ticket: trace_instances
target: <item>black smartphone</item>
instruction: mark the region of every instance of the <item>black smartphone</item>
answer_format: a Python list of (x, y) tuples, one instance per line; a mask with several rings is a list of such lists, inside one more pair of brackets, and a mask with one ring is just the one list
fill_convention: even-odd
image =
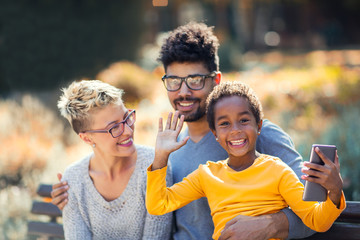
[[(327, 190), (323, 187), (320, 184), (306, 181), (303, 196), (303, 200), (306, 201), (326, 201), (327, 195)], [(324, 165), (323, 161), (321, 159), (315, 151), (315, 148), (318, 147), (333, 163), (335, 159), (336, 150), (336, 146), (334, 145), (329, 145), (313, 144), (312, 147), (310, 158), (310, 162), (313, 163)]]

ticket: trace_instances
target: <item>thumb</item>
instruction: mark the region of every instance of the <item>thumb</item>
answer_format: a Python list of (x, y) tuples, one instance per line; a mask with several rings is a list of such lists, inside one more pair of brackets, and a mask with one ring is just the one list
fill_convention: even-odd
[(57, 173), (57, 177), (60, 182), (62, 178), (62, 173), (58, 172), (60, 173)]

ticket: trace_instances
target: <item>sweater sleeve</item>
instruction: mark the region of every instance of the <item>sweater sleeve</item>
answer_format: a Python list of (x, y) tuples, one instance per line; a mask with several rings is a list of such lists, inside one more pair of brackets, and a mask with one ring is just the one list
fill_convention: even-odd
[[(74, 192), (73, 192), (75, 187), (72, 185), (73, 187), (68, 190), (68, 202), (64, 208), (63, 211), (63, 223), (64, 227), (65, 239), (74, 240), (87, 240), (87, 239), (91, 240), (92, 236), (90, 229), (88, 227), (84, 221), (81, 215), (78, 204), (78, 200), (77, 200)], [(66, 172), (64, 174), (64, 178), (62, 179), (67, 179), (66, 176)]]
[(333, 223), (345, 208), (345, 199), (344, 194), (342, 194), (339, 208), (337, 208), (329, 198), (329, 196), (325, 202), (315, 202), (303, 201), (302, 198), (304, 188), (302, 184), (297, 178), (295, 174), (290, 169), (286, 167), (284, 170), (282, 178), (279, 185), (279, 189), (281, 194), (285, 200), (294, 212), (303, 220), (304, 224), (316, 231), (322, 232), (326, 231), (331, 227)]
[(193, 172), (186, 177), (180, 182), (175, 184), (171, 187), (167, 188), (165, 179), (167, 167), (162, 168), (157, 170), (151, 171), (151, 165), (147, 170), (147, 180), (146, 203), (146, 207), (149, 213), (156, 215), (160, 215), (171, 212), (178, 209), (195, 200), (205, 196), (200, 184), (199, 177), (199, 171), (198, 169)]
[[(302, 165), (302, 157), (296, 150), (292, 140), (288, 134), (284, 132), (281, 128), (268, 120), (264, 120), (262, 129), (260, 135), (257, 140), (257, 150), (261, 153), (270, 155), (275, 156), (279, 158), (289, 166), (296, 174), (299, 179), (304, 183), (300, 176), (302, 175), (301, 171)], [(295, 213), (290, 209), (286, 209), (281, 210), (287, 217), (289, 224), (289, 230), (288, 237), (289, 239), (298, 238), (304, 238), (310, 236), (316, 232), (307, 227)]]
[[(158, 216), (147, 213), (146, 216), (145, 220), (144, 233), (142, 239), (145, 240), (165, 240), (170, 239), (172, 226), (172, 221), (173, 215), (172, 213), (168, 213), (164, 215)], [(172, 175), (170, 169), (170, 164), (167, 171), (166, 180), (168, 186), (173, 184)]]

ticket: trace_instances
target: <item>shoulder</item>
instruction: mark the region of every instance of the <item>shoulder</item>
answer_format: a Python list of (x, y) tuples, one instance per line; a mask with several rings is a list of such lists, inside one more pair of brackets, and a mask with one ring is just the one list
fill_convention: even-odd
[(81, 178), (83, 178), (84, 174), (88, 172), (89, 161), (92, 155), (93, 154), (89, 154), (81, 160), (75, 162), (68, 166), (65, 170), (63, 176), (63, 180), (72, 181), (77, 181)]
[(140, 145), (136, 145), (137, 155), (137, 161), (146, 168), (153, 162), (154, 158), (154, 148), (149, 146)]
[(259, 158), (257, 160), (257, 164), (260, 165), (265, 165), (266, 167), (270, 167), (274, 170), (275, 169), (280, 171), (287, 170), (291, 170), (291, 168), (279, 158), (277, 157), (265, 154), (261, 154)]
[(259, 137), (260, 138), (266, 139), (270, 139), (277, 136), (281, 136), (283, 135), (288, 136), (288, 135), (281, 127), (266, 119), (265, 120), (264, 118), (263, 123), (261, 130), (261, 133)]

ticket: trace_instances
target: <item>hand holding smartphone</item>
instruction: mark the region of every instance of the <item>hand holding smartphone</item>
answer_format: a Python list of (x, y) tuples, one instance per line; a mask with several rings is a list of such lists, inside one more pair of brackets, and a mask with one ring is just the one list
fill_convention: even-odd
[[(327, 195), (327, 190), (319, 184), (317, 183), (306, 181), (305, 183), (305, 187), (303, 195), (303, 200), (306, 201), (326, 201)], [(313, 163), (324, 165), (323, 161), (321, 159), (315, 151), (315, 148), (318, 147), (333, 163), (335, 159), (336, 150), (336, 146), (332, 145), (313, 144), (312, 147), (310, 158), (310, 162)]]

